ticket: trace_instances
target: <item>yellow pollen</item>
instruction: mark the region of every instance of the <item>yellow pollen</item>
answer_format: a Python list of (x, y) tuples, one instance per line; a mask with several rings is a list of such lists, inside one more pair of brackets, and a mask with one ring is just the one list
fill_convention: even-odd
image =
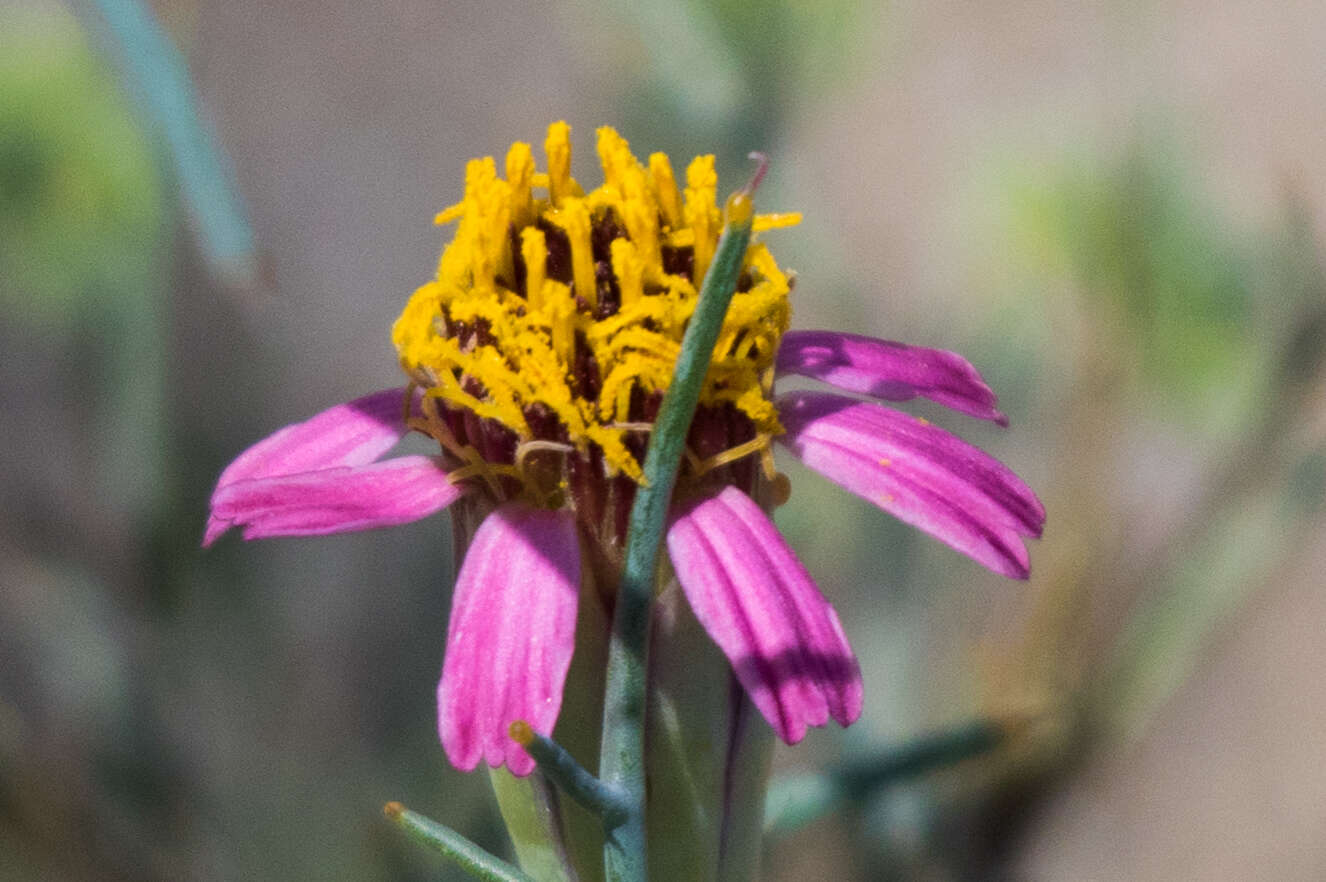
[(891, 460), (888, 458), (880, 458), (877, 462), (880, 467), (887, 467), (891, 466)]
[[(652, 428), (640, 410), (670, 385), (680, 344), (722, 228), (713, 155), (698, 157), (687, 166), (683, 194), (667, 157), (656, 152), (642, 165), (623, 138), (609, 127), (598, 131), (598, 151), (605, 183), (588, 193), (571, 177), (570, 127), (561, 121), (550, 126), (544, 143), (547, 171), (537, 171), (531, 145), (518, 141), (506, 154), (501, 178), (494, 158), (480, 158), (467, 164), (463, 200), (437, 214), (437, 223), (459, 222), (438, 263), (437, 276), (414, 292), (391, 330), (404, 372), (424, 391), (422, 413), (409, 415), (408, 425), (433, 437), (462, 464), (451, 473), (454, 481), (481, 479), (498, 497), (509, 478), (528, 486), (524, 459), (536, 450), (583, 456), (591, 447), (602, 455), (605, 472), (643, 480), (639, 465), (627, 446)], [(769, 441), (783, 431), (770, 395), (776, 350), (790, 322), (790, 279), (761, 241), (754, 241), (747, 251), (741, 284), (724, 323), (701, 394), (701, 411), (721, 409), (747, 421), (755, 439), (697, 463), (696, 474), (756, 454), (767, 477), (776, 476)], [(441, 410), (464, 411), (515, 436), (503, 462), (485, 462), (469, 437), (456, 438)], [(729, 219), (750, 220), (756, 233), (792, 225), (801, 219), (794, 213), (752, 216), (750, 198), (741, 195), (727, 206)]]

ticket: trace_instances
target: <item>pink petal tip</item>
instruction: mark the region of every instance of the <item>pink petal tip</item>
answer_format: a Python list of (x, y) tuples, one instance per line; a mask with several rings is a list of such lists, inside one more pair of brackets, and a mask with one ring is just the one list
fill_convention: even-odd
[(779, 440), (801, 461), (844, 488), (935, 537), (997, 573), (1021, 579), (1029, 575), (1029, 557), (1022, 538), (1040, 536), (1045, 518), (1044, 508), (1034, 494), (1016, 474), (989, 455), (924, 420), (878, 405), (826, 393), (794, 392), (779, 397), (779, 415), (787, 432)]
[(790, 744), (801, 741), (808, 726), (824, 725), (830, 718), (845, 726), (859, 718), (864, 696), (859, 667), (835, 612), (764, 512), (737, 488), (728, 488), (682, 507), (669, 528), (666, 544), (680, 583), (698, 619), (732, 663), (736, 675), (758, 709), (783, 740)]
[(574, 514), (566, 510), (546, 511), (513, 501), (489, 514), (476, 532), (463, 561), (454, 591), (445, 658), (437, 695), (439, 734), (446, 754), (456, 768), (469, 772), (482, 760), (495, 767), (504, 764), (516, 776), (531, 773), (535, 762), (509, 735), (511, 723), (524, 719), (537, 733), (550, 734), (560, 711), (564, 682), (573, 655), (580, 579), (580, 557)]
[(950, 351), (926, 348), (864, 336), (836, 332), (807, 330), (784, 334), (777, 356), (777, 369), (780, 374), (794, 374), (819, 380), (846, 391), (892, 401), (903, 401), (923, 397), (955, 410), (1005, 426), (1008, 420), (997, 408), (997, 398), (976, 369), (963, 357)]

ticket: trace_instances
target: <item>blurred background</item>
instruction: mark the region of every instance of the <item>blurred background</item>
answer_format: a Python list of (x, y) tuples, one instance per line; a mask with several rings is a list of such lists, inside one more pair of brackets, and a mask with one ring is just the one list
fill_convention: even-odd
[[(0, 880), (463, 879), (380, 820), (381, 803), (396, 798), (501, 850), (506, 847), (485, 776), (453, 772), (434, 738), (434, 691), (449, 609), (450, 531), (444, 519), (354, 536), (198, 547), (209, 490), (223, 465), (254, 439), (333, 404), (401, 381), (387, 330), (410, 292), (432, 274), (444, 236), (431, 217), (460, 196), (465, 161), (572, 122), (579, 179), (595, 183), (593, 128), (614, 124), (641, 155), (717, 153), (723, 191), (745, 178), (751, 148), (774, 157), (761, 207), (805, 212), (802, 226), (768, 236), (779, 261), (798, 270), (795, 326), (839, 328), (964, 352), (994, 386), (1013, 425), (1004, 431), (932, 407), (915, 409), (1008, 461), (1039, 492), (1050, 514), (1028, 584), (1006, 582), (788, 462), (795, 494), (778, 521), (838, 608), (865, 670), (867, 710), (851, 730), (821, 730), (775, 757), (783, 775), (877, 757), (920, 736), (981, 719), (1022, 721), (997, 750), (931, 775), (890, 782), (768, 844), (766, 879), (1326, 879), (1326, 513), (1326, 239), (1326, 8), (1318, 2), (1013, 3), (695, 0), (528, 3), (506, 0), (286, 3), (162, 0), (152, 8), (194, 82), (204, 127), (194, 131), (140, 48), (115, 37), (120, 4), (0, 0)], [(207, 131), (229, 158), (208, 164)]]

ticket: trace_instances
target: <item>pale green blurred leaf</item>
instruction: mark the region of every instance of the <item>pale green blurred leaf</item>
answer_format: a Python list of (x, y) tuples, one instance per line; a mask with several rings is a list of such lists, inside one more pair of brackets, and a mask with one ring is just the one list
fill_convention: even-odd
[(48, 11), (38, 16), (10, 6), (0, 10), (0, 274), (7, 282), (0, 290), (0, 308), (13, 319), (39, 326), (71, 323), (89, 296), (139, 298), (147, 291), (154, 268), (146, 258), (164, 241), (166, 228), (159, 181), (149, 147), (110, 77), (91, 53), (72, 17)]

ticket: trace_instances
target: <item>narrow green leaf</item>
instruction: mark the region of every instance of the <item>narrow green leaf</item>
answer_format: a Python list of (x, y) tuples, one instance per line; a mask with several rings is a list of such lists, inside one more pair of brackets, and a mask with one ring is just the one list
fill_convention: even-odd
[(609, 652), (600, 769), (603, 781), (625, 792), (629, 808), (620, 824), (608, 829), (604, 853), (606, 875), (609, 882), (643, 882), (647, 877), (644, 807), (645, 792), (644, 733), (649, 626), (658, 559), (679, 464), (717, 338), (732, 298), (749, 241), (754, 214), (751, 197), (768, 163), (760, 155), (761, 165), (748, 189), (729, 197), (725, 213), (725, 225), (683, 340), (673, 379), (660, 405), (643, 466), (645, 482), (636, 493), (630, 517), (624, 571), (618, 593)]
[(536, 762), (541, 772), (574, 800), (600, 816), (608, 827), (616, 825), (620, 816), (630, 808), (626, 804), (626, 795), (619, 789), (605, 784), (588, 771), (565, 749), (554, 740), (533, 730), (526, 721), (514, 722), (510, 728), (510, 737), (522, 746)]
[(516, 867), (494, 856), (457, 832), (424, 816), (409, 810), (397, 802), (389, 802), (384, 807), (384, 814), (417, 841), (455, 861), (471, 875), (486, 882), (535, 882), (532, 878)]

